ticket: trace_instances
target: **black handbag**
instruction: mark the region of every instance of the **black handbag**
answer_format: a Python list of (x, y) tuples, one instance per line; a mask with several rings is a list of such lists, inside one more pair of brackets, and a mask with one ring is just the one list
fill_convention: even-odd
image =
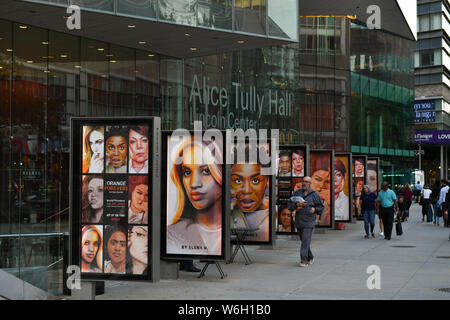
[(397, 236), (401, 236), (403, 233), (402, 226), (401, 222), (397, 222), (395, 228), (396, 228), (396, 232)]
[(443, 211), (440, 205), (437, 209), (436, 217), (437, 216), (438, 217), (442, 217), (443, 213)]

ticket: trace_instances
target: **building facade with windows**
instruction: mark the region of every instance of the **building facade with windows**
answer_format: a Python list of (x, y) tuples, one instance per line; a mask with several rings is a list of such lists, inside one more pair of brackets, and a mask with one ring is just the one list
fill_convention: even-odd
[[(415, 49), (415, 94), (414, 115), (415, 129), (417, 133), (430, 131), (443, 131), (450, 130), (450, 8), (448, 1), (431, 1), (417, 0), (418, 11), (418, 39)], [(437, 144), (437, 143), (420, 145), (420, 149), (424, 152), (420, 162), (421, 170), (425, 171), (426, 182), (432, 184), (441, 179), (449, 177), (449, 169), (448, 162), (449, 156), (448, 143)]]
[[(412, 123), (414, 38), (404, 8), (395, 1), (361, 1), (356, 9), (353, 1), (345, 1), (338, 5), (331, 1), (263, 0), (206, 0), (192, 1), (170, 0), (71, 0), (2, 1), (0, 8), (0, 269), (53, 294), (61, 294), (63, 289), (62, 276), (68, 224), (69, 165), (70, 139), (69, 125), (71, 117), (122, 116), (161, 116), (163, 129), (193, 128), (194, 121), (201, 121), (204, 128), (280, 129), (280, 144), (309, 144), (312, 149), (334, 149), (339, 152), (361, 153), (380, 157), (386, 174), (396, 175), (413, 167), (413, 144), (407, 139)], [(381, 30), (371, 30), (366, 24), (368, 16), (365, 9), (374, 2), (381, 7), (383, 20)], [(67, 7), (70, 3), (81, 6), (81, 30), (67, 30)], [(206, 87), (227, 91), (230, 101), (220, 101), (215, 95), (211, 101), (200, 98)]]

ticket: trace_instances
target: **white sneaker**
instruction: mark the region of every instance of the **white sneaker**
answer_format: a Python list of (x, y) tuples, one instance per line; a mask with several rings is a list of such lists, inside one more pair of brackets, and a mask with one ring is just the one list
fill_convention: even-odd
[(379, 235), (381, 236), (384, 236), (384, 233), (382, 232), (381, 231)]

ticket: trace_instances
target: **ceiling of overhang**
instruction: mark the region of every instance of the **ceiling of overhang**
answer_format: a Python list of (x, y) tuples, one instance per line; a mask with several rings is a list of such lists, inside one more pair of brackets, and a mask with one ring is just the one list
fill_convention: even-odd
[[(265, 47), (273, 45), (288, 44), (292, 41), (281, 40), (255, 36), (239, 34), (231, 32), (214, 30), (132, 18), (103, 13), (81, 10), (81, 30), (68, 30), (66, 26), (66, 8), (50, 5), (10, 0), (0, 0), (0, 18), (11, 21), (102, 41), (179, 58), (185, 58), (203, 56), (225, 52)], [(129, 25), (136, 25), (133, 29), (128, 28)], [(138, 43), (145, 40), (144, 45)], [(190, 48), (196, 48), (195, 52)]]

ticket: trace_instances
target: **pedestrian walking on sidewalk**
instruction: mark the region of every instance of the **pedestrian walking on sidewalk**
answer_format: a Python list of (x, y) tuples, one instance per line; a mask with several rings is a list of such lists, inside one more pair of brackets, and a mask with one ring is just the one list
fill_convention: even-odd
[[(441, 182), (441, 186), (439, 199), (437, 205), (438, 203), (438, 209), (439, 207), (442, 211), (443, 212), (446, 208), (445, 204), (446, 200), (447, 193), (449, 190), (449, 186), (447, 185), (447, 181), (444, 179), (442, 179)], [(436, 220), (436, 225), (439, 226), (439, 218), (437, 215)]]
[[(314, 258), (310, 248), (313, 230), (315, 226), (316, 215), (321, 215), (324, 207), (318, 193), (311, 189), (312, 178), (306, 175), (302, 182), (302, 188), (293, 193), (293, 197), (288, 201), (288, 209), (295, 213), (295, 224), (301, 241), (300, 256), (300, 267), (305, 267), (312, 264), (314, 260)], [(295, 197), (300, 197), (303, 199), (295, 199)]]
[(438, 212), (438, 201), (440, 197), (440, 188), (441, 190), (440, 183), (438, 182), (436, 182), (432, 188), (432, 193), (430, 197), (430, 200), (433, 211), (433, 217), (434, 217), (433, 222), (435, 225), (438, 221), (439, 223), (439, 217), (437, 216)]
[(428, 217), (431, 213), (431, 201), (430, 196), (431, 198), (432, 191), (426, 183), (422, 191), (421, 197), (420, 204), (422, 207), (422, 220), (424, 223), (426, 216), (428, 221)]
[(377, 206), (377, 210), (379, 213), (383, 222), (385, 238), (386, 240), (390, 240), (391, 238), (394, 220), (394, 215), (397, 210), (398, 212), (398, 206), (396, 194), (392, 190), (388, 188), (388, 182), (384, 181), (381, 187), (382, 190), (380, 191), (376, 201)]
[[(364, 228), (366, 233), (365, 238), (369, 240), (370, 236), (375, 237), (374, 233), (375, 221), (375, 201), (377, 197), (375, 193), (371, 192), (368, 185), (364, 185), (363, 190), (360, 201), (360, 207), (362, 208), (362, 212), (364, 220)], [(370, 235), (368, 234), (370, 230)]]
[(416, 203), (419, 203), (421, 198), (422, 188), (422, 184), (421, 186), (420, 181), (416, 181), (418, 182), (414, 185), (414, 195)]
[(405, 220), (408, 221), (409, 215), (409, 210), (411, 206), (412, 202), (413, 193), (409, 184), (405, 184), (403, 187), (402, 196), (404, 197), (405, 207), (405, 211), (402, 220), (403, 223)]

